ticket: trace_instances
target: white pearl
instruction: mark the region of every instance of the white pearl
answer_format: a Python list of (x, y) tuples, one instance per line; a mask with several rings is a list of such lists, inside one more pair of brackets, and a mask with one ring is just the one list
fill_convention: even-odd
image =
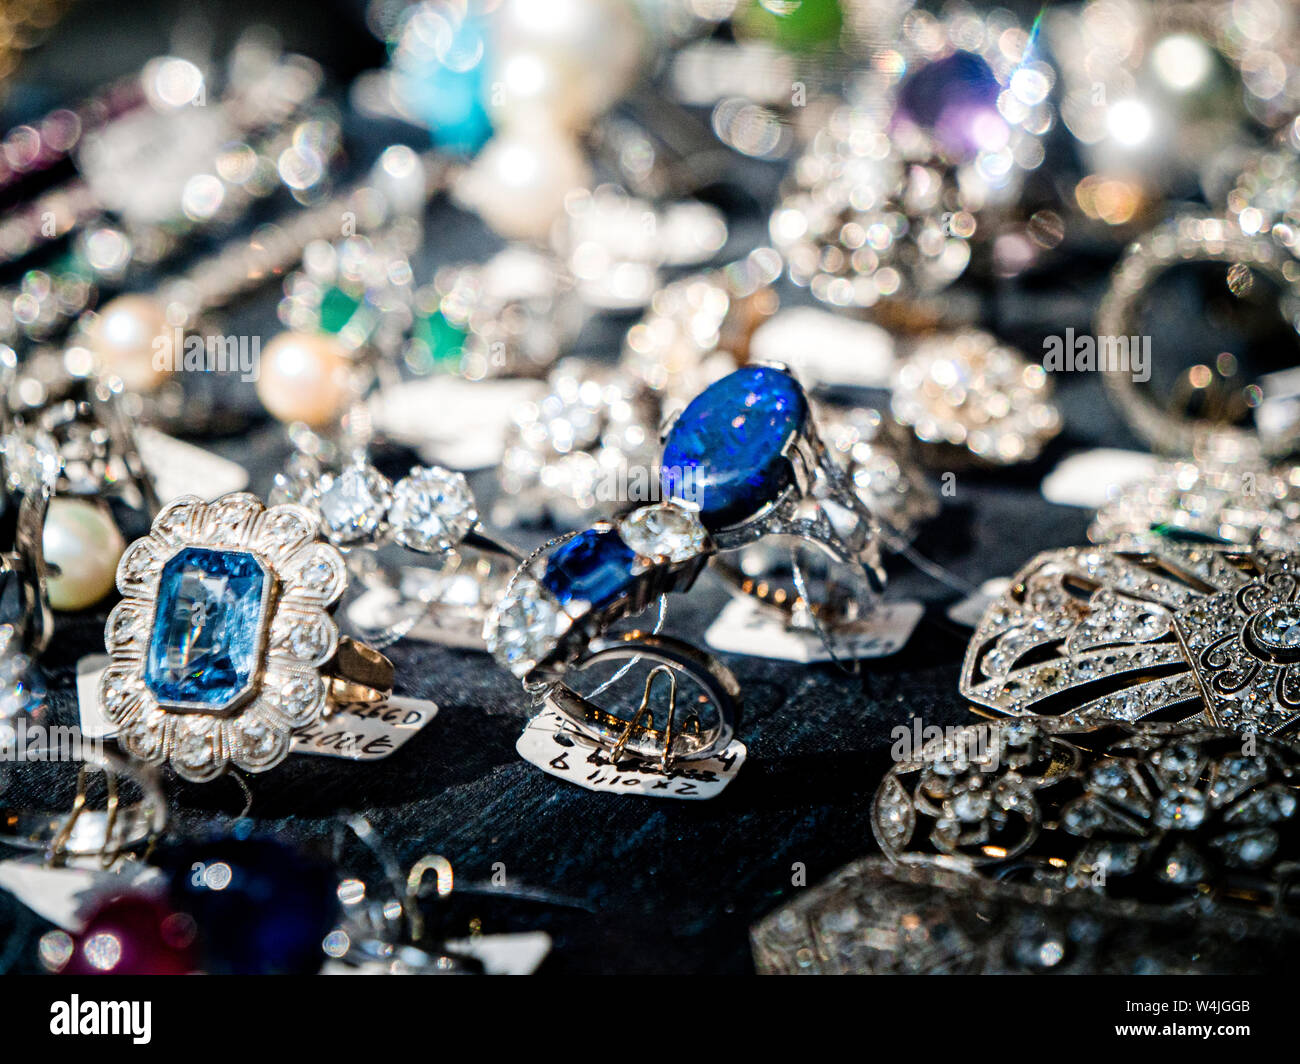
[(120, 378), (129, 391), (147, 393), (156, 390), (167, 378), (174, 367), (174, 330), (167, 320), (164, 308), (155, 300), (145, 295), (129, 294), (114, 298), (100, 309), (88, 333), (88, 344), (101, 371)]
[(542, 124), (524, 128), (509, 128), (491, 139), (456, 183), (455, 196), (461, 203), (477, 211), (487, 224), (506, 239), (544, 241), (564, 209), (566, 197), (576, 189), (586, 187), (590, 179), (589, 165), (573, 139), (551, 126)]
[(495, 51), (505, 55), (523, 50), (550, 58), (559, 72), (570, 70), (588, 116), (600, 114), (627, 91), (644, 62), (648, 48), (648, 31), (632, 0), (504, 0), (491, 21)]
[(567, 131), (580, 132), (588, 127), (595, 116), (583, 83), (586, 75), (580, 69), (537, 50), (520, 48), (499, 51), (493, 55), (492, 91), (489, 95), (487, 107), (495, 129), (524, 128), (539, 122), (548, 122)]
[(342, 343), (333, 334), (289, 331), (278, 334), (263, 351), (256, 388), (259, 397), (270, 414), (282, 422), (302, 422), (315, 429), (329, 428), (344, 415), (353, 397), (351, 381), (351, 362)]
[(107, 508), (76, 498), (54, 498), (50, 502), (42, 537), (43, 552), (47, 565), (58, 568), (59, 576), (51, 575), (46, 583), (50, 607), (63, 611), (82, 610), (94, 605), (107, 595), (114, 585), (117, 564), (126, 547), (124, 539)]

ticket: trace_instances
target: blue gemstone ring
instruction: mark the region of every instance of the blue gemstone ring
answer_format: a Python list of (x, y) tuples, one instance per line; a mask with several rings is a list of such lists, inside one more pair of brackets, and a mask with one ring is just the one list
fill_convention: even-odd
[[(664, 436), (661, 481), (664, 496), (697, 516), (718, 552), (736, 552), (758, 543), (803, 545), (847, 568), (857, 587), (852, 612), (858, 616), (871, 606), (884, 585), (881, 526), (819, 435), (805, 391), (786, 367), (775, 365), (750, 365), (725, 376), (702, 391), (670, 424)], [(739, 591), (792, 611), (803, 596), (800, 589), (782, 593), (771, 581), (726, 560), (716, 567)]]
[[(731, 673), (706, 653), (679, 640), (652, 632), (609, 633), (615, 622), (642, 612), (656, 599), (671, 592), (688, 590), (716, 548), (696, 513), (672, 502), (645, 506), (614, 522), (600, 522), (585, 531), (560, 538), (535, 552), (517, 570), (487, 620), (484, 633), (488, 648), (501, 664), (521, 679), (536, 703), (561, 713), (578, 729), (617, 752), (667, 762), (709, 757), (726, 746), (733, 736), (739, 712), (739, 687)], [(668, 671), (671, 678), (670, 708), (662, 726), (655, 728), (649, 708), (649, 687), (639, 710), (629, 717), (602, 707), (570, 686), (580, 672), (614, 660), (629, 663), (615, 675), (621, 677), (630, 663), (643, 661)], [(688, 678), (700, 693), (689, 714), (675, 717), (676, 676)]]
[(253, 773), (267, 770), (287, 757), (292, 735), (343, 704), (383, 704), (392, 686), (392, 665), (375, 650), (340, 635), (331, 614), (347, 584), (347, 568), (338, 548), (320, 540), (318, 520), (307, 508), (290, 504), (266, 507), (253, 495), (236, 492), (209, 503), (187, 496), (170, 503), (156, 516), (149, 534), (133, 543), (122, 556), (115, 579), (123, 600), (110, 612), (104, 635), (110, 659), (99, 684), (102, 707), (128, 755), (151, 764), (168, 763), (181, 777), (194, 781), (211, 780), (233, 766)]

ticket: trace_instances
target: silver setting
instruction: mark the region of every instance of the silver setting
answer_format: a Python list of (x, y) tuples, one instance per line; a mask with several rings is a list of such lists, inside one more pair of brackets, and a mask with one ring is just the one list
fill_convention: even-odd
[(924, 855), (950, 859), (958, 866), (999, 877), (1017, 874), (1045, 887), (1154, 896), (1217, 893), (1225, 900), (1245, 894), (1264, 905), (1285, 882), (1285, 858), (1300, 821), (1300, 754), (1291, 745), (1257, 737), (1246, 743), (1233, 731), (1195, 725), (1145, 725), (1063, 735), (1059, 722), (1047, 719), (970, 726), (936, 740), (889, 771), (872, 806), (872, 828), (886, 856), (897, 862)]

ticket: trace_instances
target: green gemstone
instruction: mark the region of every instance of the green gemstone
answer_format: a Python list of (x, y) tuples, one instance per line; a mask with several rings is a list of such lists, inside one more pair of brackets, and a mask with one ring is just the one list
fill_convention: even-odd
[(843, 14), (838, 0), (743, 0), (733, 22), (742, 37), (765, 39), (789, 51), (817, 50), (838, 43), (843, 25)]
[(426, 315), (419, 315), (416, 319), (413, 330), (413, 338), (425, 346), (434, 365), (444, 365), (450, 362), (458, 362), (462, 356), (466, 331), (449, 322), (440, 310)]
[(362, 300), (349, 294), (337, 286), (330, 286), (322, 296), (319, 309), (320, 327), (322, 331), (335, 334), (342, 332), (362, 304)]

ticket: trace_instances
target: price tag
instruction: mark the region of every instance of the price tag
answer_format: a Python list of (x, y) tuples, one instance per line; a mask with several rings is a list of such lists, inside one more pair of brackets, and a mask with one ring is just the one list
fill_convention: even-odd
[(924, 608), (920, 602), (904, 601), (881, 604), (866, 617), (850, 626), (827, 630), (830, 650), (817, 632), (791, 628), (784, 613), (751, 598), (735, 598), (726, 606), (706, 631), (705, 640), (709, 647), (718, 651), (808, 664), (836, 660), (857, 660), (889, 656), (901, 650), (912, 634), (924, 613)]
[[(148, 887), (164, 878), (161, 870), (137, 861), (123, 861), (112, 872), (88, 864), (84, 866), (71, 859), (68, 864), (49, 868), (38, 855), (0, 861), (0, 888), (8, 891), (36, 914), (68, 932), (78, 933), (102, 899), (126, 890)], [(98, 857), (85, 860), (97, 863)]]
[(249, 473), (243, 466), (201, 448), (149, 428), (138, 428), (136, 437), (141, 459), (154, 479), (159, 498), (165, 503), (184, 495), (197, 495), (212, 501), (224, 494), (245, 490), (250, 482)]
[(1157, 467), (1157, 459), (1151, 454), (1111, 448), (1099, 448), (1066, 456), (1042, 482), (1041, 493), (1047, 501), (1061, 505), (1081, 507), (1095, 510), (1110, 500), (1124, 487), (1152, 475)]
[(797, 307), (779, 312), (756, 330), (751, 341), (751, 358), (756, 361), (779, 362), (790, 366), (810, 385), (880, 388), (889, 388), (895, 362), (894, 343), (889, 333), (874, 323), (852, 320), (817, 308)]
[(990, 604), (1002, 594), (1011, 583), (1010, 578), (993, 578), (984, 582), (977, 592), (950, 606), (946, 612), (953, 622), (973, 628), (977, 626)]
[(679, 762), (664, 772), (646, 762), (630, 759), (616, 765), (611, 762), (604, 747), (579, 731), (561, 715), (552, 710), (544, 710), (529, 722), (515, 746), (521, 757), (541, 770), (591, 791), (690, 800), (710, 799), (723, 791), (738, 773), (747, 755), (745, 744), (734, 740), (714, 758)]
[(375, 427), (396, 441), (415, 447), (423, 461), (465, 471), (494, 467), (503, 458), (505, 437), (517, 407), (524, 402), (541, 398), (546, 389), (542, 382), (508, 379), (471, 382), (458, 377), (443, 375), (403, 382), (380, 392), (370, 406)]
[[(290, 752), (360, 761), (379, 761), (399, 749), (432, 720), (438, 711), (436, 703), (393, 695), (382, 708), (338, 710), (316, 724), (294, 733)], [(83, 738), (112, 738), (117, 730), (104, 714), (99, 696), (99, 680), (110, 659), (105, 655), (91, 655), (81, 659), (77, 666), (77, 689), (80, 727)]]

